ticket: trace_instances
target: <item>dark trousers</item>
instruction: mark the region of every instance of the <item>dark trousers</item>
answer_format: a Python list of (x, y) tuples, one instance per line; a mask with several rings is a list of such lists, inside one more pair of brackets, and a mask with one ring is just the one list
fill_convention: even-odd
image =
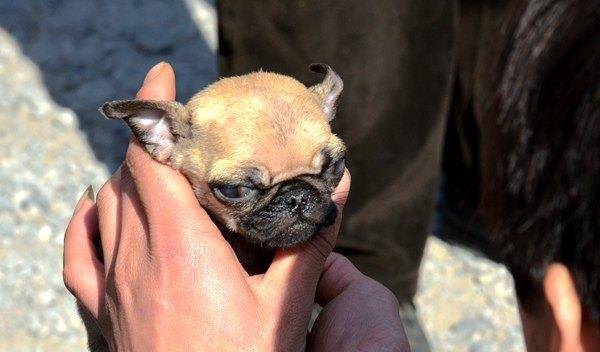
[(424, 0), (389, 0), (367, 1), (345, 0), (252, 1), (220, 0), (218, 4), (219, 20), (219, 54), (221, 75), (225, 76), (241, 74), (260, 69), (292, 75), (307, 85), (322, 79), (308, 71), (307, 66), (314, 61), (330, 64), (344, 80), (345, 87), (333, 128), (348, 145), (347, 165), (352, 174), (352, 187), (349, 201), (344, 213), (344, 222), (336, 250), (346, 255), (364, 272), (386, 285), (402, 300), (410, 300), (415, 292), (419, 266), (428, 232), (437, 189), (442, 145), (456, 77), (458, 6), (455, 1)]

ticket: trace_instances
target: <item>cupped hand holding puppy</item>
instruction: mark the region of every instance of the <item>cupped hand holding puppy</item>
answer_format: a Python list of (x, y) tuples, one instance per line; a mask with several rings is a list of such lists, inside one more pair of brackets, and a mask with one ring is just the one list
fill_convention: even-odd
[[(339, 228), (340, 216), (335, 225), (323, 230), (306, 245), (289, 250), (280, 250), (266, 274), (249, 276), (240, 265), (233, 251), (197, 200), (187, 180), (180, 174), (170, 168), (152, 160), (139, 144), (133, 142), (129, 145), (124, 166), (99, 190), (97, 202), (86, 199), (80, 201), (66, 232), (63, 276), (68, 288), (97, 322), (111, 350), (118, 351), (303, 351), (307, 344), (306, 328), (316, 294), (325, 303), (333, 303), (331, 310), (327, 305), (310, 338), (310, 345), (315, 348), (344, 340), (344, 331), (355, 334), (352, 329), (338, 329), (332, 332), (335, 339), (330, 339), (326, 321), (336, 321), (336, 310), (346, 317), (348, 308), (360, 315), (358, 307), (335, 307), (348, 299), (383, 302), (378, 313), (392, 328), (388, 332), (404, 341), (395, 301), (389, 292), (363, 276), (349, 276), (353, 283), (341, 288), (333, 270), (326, 271), (317, 287), (325, 262), (332, 249)], [(171, 100), (175, 98), (174, 74), (169, 64), (160, 64), (151, 70), (137, 96), (142, 99)], [(347, 172), (332, 197), (339, 208), (344, 205), (351, 181)], [(99, 259), (94, 246), (99, 237), (103, 260)], [(373, 324), (372, 319), (366, 316), (365, 323)], [(369, 343), (366, 329), (363, 343)], [(365, 291), (365, 281), (371, 289)]]

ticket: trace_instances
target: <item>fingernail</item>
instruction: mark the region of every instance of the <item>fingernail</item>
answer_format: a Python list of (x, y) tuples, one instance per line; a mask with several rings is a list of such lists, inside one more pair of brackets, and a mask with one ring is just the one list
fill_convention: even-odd
[(78, 201), (75, 208), (75, 212), (80, 209), (80, 208), (83, 204), (85, 199), (95, 202), (94, 191), (92, 185), (89, 185), (86, 189), (83, 194)]
[(158, 76), (162, 70), (165, 65), (165, 61), (161, 61), (150, 69), (145, 78), (143, 82), (143, 85), (149, 82)]

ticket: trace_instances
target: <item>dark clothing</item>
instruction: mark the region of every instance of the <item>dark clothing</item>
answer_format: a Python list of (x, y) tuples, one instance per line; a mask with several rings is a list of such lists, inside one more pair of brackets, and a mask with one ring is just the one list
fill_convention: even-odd
[[(241, 74), (260, 69), (292, 75), (308, 85), (323, 78), (309, 72), (307, 68), (310, 63), (321, 62), (331, 65), (344, 80), (345, 88), (332, 129), (348, 144), (347, 165), (352, 174), (352, 187), (349, 201), (344, 213), (344, 222), (336, 250), (344, 253), (364, 272), (386, 285), (402, 300), (410, 300), (416, 291), (416, 280), (437, 192), (441, 152), (448, 114), (457, 82), (457, 69), (473, 72), (475, 45), (465, 38), (465, 50), (456, 50), (456, 45), (463, 37), (457, 35), (457, 28), (470, 27), (470, 35), (474, 35), (473, 28), (482, 25), (471, 16), (481, 10), (483, 5), (469, 5), (469, 22), (458, 22), (459, 5), (454, 1), (422, 0), (402, 0), (357, 1), (341, 0), (320, 1), (314, 0), (284, 1), (277, 0), (249, 1), (219, 0), (218, 4), (220, 45), (219, 52), (221, 74), (225, 76)], [(456, 64), (457, 57), (467, 57), (464, 67)]]

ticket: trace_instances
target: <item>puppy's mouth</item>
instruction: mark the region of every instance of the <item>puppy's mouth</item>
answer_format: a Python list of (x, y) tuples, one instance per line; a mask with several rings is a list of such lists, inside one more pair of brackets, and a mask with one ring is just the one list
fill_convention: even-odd
[(306, 185), (301, 185), (296, 187), (286, 188), (264, 207), (248, 214), (241, 219), (240, 225), (246, 239), (250, 242), (255, 243), (267, 248), (288, 248), (306, 243), (322, 228), (332, 225), (335, 221), (337, 214), (337, 209), (331, 200), (329, 194), (322, 194), (315, 189)]
[(280, 248), (287, 248), (297, 246), (308, 242), (321, 228), (329, 226), (333, 224), (337, 215), (337, 209), (332, 203), (323, 217), (323, 221), (316, 223), (312, 221), (299, 217), (295, 221), (290, 224), (281, 225), (274, 223), (270, 226), (252, 226), (245, 230), (245, 236), (248, 241), (258, 244), (264, 247), (273, 249)]

